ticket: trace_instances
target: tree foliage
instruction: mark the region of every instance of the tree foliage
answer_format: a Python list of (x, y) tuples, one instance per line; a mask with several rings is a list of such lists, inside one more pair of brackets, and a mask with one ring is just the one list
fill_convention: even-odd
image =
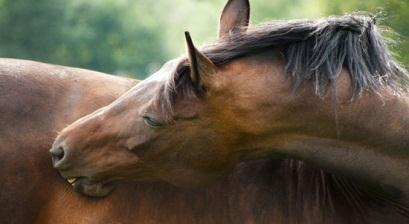
[[(10, 57), (37, 60), (46, 62), (87, 68), (117, 74), (128, 74), (141, 78), (145, 77), (165, 61), (184, 52), (185, 48), (183, 32), (187, 30), (191, 31), (193, 37), (198, 44), (214, 40), (216, 36), (216, 29), (220, 12), (225, 4), (225, 0), (69, 0), (65, 1), (49, 0), (38, 0), (34, 1), (20, 0), (0, 0), (0, 57)], [(355, 11), (369, 11), (379, 15), (380, 24), (389, 26), (399, 34), (392, 38), (401, 40), (393, 49), (397, 52), (399, 60), (409, 66), (408, 42), (409, 28), (409, 4), (407, 0), (367, 0), (363, 1), (345, 0), (251, 0), (253, 24), (274, 19), (313, 18), (334, 14), (343, 14)]]
[(160, 27), (147, 27), (143, 20), (136, 17), (129, 4), (132, 1), (111, 1), (107, 0), (69, 1), (41, 0), (32, 1), (20, 0), (3, 0), (0, 4), (0, 27), (2, 31), (0, 35), (0, 56), (30, 59), (51, 63), (82, 67), (112, 73), (120, 73), (137, 74), (141, 77), (149, 72), (146, 68), (155, 63), (160, 64), (165, 60), (166, 51), (162, 51), (165, 47), (157, 31)]

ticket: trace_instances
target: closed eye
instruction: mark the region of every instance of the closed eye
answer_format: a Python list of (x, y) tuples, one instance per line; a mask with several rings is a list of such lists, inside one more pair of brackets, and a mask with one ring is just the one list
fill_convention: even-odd
[(145, 123), (146, 124), (151, 127), (154, 128), (159, 128), (163, 126), (164, 125), (160, 122), (151, 117), (147, 116), (143, 116), (143, 119)]

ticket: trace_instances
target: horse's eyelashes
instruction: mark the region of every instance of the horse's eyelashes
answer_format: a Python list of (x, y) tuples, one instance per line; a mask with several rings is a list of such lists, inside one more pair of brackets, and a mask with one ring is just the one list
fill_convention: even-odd
[(151, 117), (147, 116), (143, 116), (143, 119), (145, 123), (146, 124), (151, 127), (154, 128), (159, 128), (163, 126), (163, 124), (155, 119)]

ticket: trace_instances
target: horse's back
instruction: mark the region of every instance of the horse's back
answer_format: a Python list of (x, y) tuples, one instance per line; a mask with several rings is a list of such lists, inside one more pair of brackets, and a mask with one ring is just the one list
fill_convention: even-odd
[(15, 59), (0, 59), (0, 141), (5, 148), (14, 148), (9, 144), (32, 144), (32, 140), (42, 140), (42, 142), (48, 142), (43, 140), (41, 134), (45, 134), (49, 140), (49, 132), (54, 133), (81, 116), (86, 114), (107, 104), (116, 98), (130, 87), (135, 82), (129, 79), (120, 78), (105, 74), (87, 70)]
[(109, 103), (132, 86), (136, 82), (130, 79), (121, 78), (87, 70), (16, 59), (0, 59), (0, 202), (2, 209), (0, 209), (0, 220), (4, 223), (31, 223), (46, 204), (51, 194), (53, 180), (58, 180), (51, 166), (47, 152), (58, 130), (80, 117)]
[(107, 74), (97, 72), (83, 69), (54, 65), (31, 61), (12, 59), (0, 59), (0, 100), (1, 110), (16, 122), (27, 122), (27, 120), (36, 121), (41, 118), (47, 117), (42, 114), (47, 112), (51, 115), (56, 112), (64, 113), (62, 118), (60, 113), (53, 115), (65, 121), (76, 119), (91, 110), (106, 105), (132, 86), (135, 82), (134, 80), (112, 76)]

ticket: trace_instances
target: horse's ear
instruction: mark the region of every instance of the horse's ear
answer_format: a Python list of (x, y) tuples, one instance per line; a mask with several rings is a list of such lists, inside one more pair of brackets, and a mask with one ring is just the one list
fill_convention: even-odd
[(185, 36), (187, 45), (189, 64), (190, 62), (190, 78), (194, 85), (196, 90), (200, 93), (202, 93), (206, 90), (209, 89), (212, 84), (212, 80), (211, 79), (217, 71), (217, 66), (206, 56), (198, 50), (196, 48), (194, 45), (189, 32), (185, 32)]
[(229, 37), (229, 35), (236, 32), (240, 32), (240, 27), (246, 27), (249, 25), (250, 9), (250, 5), (249, 0), (228, 0), (227, 4), (223, 10), (220, 20), (219, 27), (219, 38)]

